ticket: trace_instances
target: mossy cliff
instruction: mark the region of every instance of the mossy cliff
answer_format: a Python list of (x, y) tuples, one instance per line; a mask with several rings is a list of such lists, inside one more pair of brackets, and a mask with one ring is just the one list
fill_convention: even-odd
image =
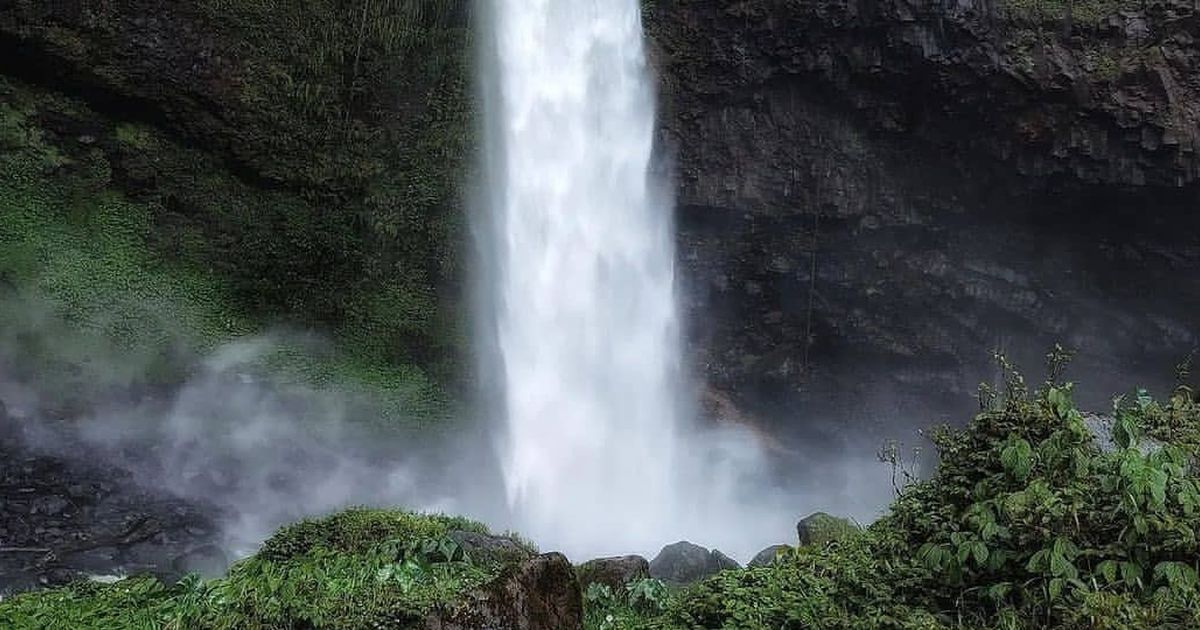
[[(445, 412), (446, 386), (454, 387), (461, 321), (457, 311), (462, 217), (460, 190), (472, 142), (467, 62), (471, 55), (464, 3), (434, 1), (271, 3), (218, 0), (181, 3), (19, 2), (0, 7), (0, 159), (4, 159), (0, 275), (10, 288), (43, 306), (35, 318), (29, 305), (5, 299), (9, 317), (23, 317), (28, 332), (49, 326), (69, 331), (120, 353), (164, 355), (206, 349), (231, 338), (280, 327), (331, 334), (340, 349), (315, 361), (287, 349), (277, 359), (310, 381), (349, 380), (382, 387), (413, 415), (432, 418)], [(30, 353), (47, 335), (6, 335), (23, 367), (32, 370), (39, 357), (62, 363), (57, 349)], [(171, 380), (169, 369), (141, 370), (153, 380)]]

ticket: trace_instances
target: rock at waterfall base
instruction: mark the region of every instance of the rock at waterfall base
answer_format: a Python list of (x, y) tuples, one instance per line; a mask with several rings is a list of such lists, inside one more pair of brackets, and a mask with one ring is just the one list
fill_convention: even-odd
[(649, 565), (651, 577), (676, 585), (689, 584), (703, 579), (727, 569), (735, 569), (739, 567), (738, 563), (717, 550), (710, 550), (686, 541), (682, 541), (664, 547)]
[(446, 613), (437, 612), (426, 619), (423, 628), (430, 630), (575, 630), (582, 628), (583, 610), (581, 593), (572, 567), (566, 557), (559, 553), (549, 553), (531, 558), (507, 568), (492, 582), (478, 591), (466, 595), (465, 604), (457, 610)]
[(773, 545), (764, 549), (754, 556), (747, 566), (751, 568), (768, 566), (778, 561), (778, 557), (782, 554), (790, 551), (794, 548), (792, 546), (779, 544), (781, 545)]
[(823, 512), (817, 512), (806, 517), (797, 524), (797, 530), (800, 546), (823, 546), (831, 542), (843, 539), (860, 531), (859, 527), (852, 520), (833, 516)]
[(650, 564), (644, 557), (633, 555), (601, 558), (586, 562), (575, 569), (576, 575), (581, 589), (585, 592), (589, 585), (596, 583), (605, 585), (617, 592), (633, 581), (650, 577)]

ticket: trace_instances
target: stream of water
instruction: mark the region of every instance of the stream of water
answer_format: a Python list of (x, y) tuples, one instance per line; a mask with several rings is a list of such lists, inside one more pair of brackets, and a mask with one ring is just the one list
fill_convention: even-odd
[(503, 187), (495, 197), (494, 243), (499, 261), (496, 324), (503, 374), (507, 432), (501, 455), (507, 491), (523, 531), (544, 544), (566, 548), (585, 548), (602, 539), (619, 549), (639, 549), (656, 537), (673, 513), (673, 451), (678, 420), (678, 342), (671, 207), (655, 201), (648, 176), (654, 132), (654, 97), (646, 66), (638, 0), (580, 2), (573, 0), (497, 0), (494, 15), (500, 102), (493, 132), (503, 167), (494, 180)]

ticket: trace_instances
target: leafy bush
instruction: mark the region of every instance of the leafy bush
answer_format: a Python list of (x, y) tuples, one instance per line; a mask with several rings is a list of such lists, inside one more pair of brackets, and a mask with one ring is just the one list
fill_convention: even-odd
[(258, 554), (259, 558), (276, 561), (284, 561), (320, 549), (331, 552), (352, 554), (361, 553), (378, 545), (385, 540), (405, 546), (443, 539), (449, 532), (457, 530), (486, 534), (488, 529), (480, 523), (456, 516), (428, 515), (389, 510), (358, 508), (344, 511), (325, 518), (304, 520), (281, 528), (264, 543)]
[(628, 627), (687, 628), (1121, 628), (1200, 627), (1200, 582), (1197, 578), (1200, 481), (1196, 466), (1200, 448), (1200, 409), (1189, 387), (1179, 387), (1167, 402), (1157, 402), (1143, 391), (1115, 400), (1111, 420), (1083, 415), (1071, 402), (1072, 385), (1050, 382), (1031, 395), (1017, 373), (1010, 371), (1006, 394), (961, 430), (940, 429), (933, 435), (941, 460), (933, 478), (907, 486), (886, 516), (863, 532), (819, 548), (799, 548), (772, 566), (722, 573), (678, 595), (664, 615), (640, 619)]
[(662, 613), (672, 599), (672, 595), (667, 585), (660, 580), (651, 578), (641, 578), (630, 582), (621, 589), (615, 589), (610, 585), (598, 582), (590, 583), (583, 594), (585, 609), (585, 627), (601, 630), (611, 630), (628, 627), (639, 623), (648, 617), (654, 617)]

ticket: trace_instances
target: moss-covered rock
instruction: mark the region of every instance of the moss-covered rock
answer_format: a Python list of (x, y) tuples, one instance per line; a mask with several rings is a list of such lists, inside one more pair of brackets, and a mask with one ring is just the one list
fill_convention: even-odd
[(852, 520), (833, 516), (823, 512), (817, 512), (801, 520), (797, 525), (798, 538), (801, 546), (823, 546), (829, 543), (844, 539), (859, 532), (860, 528)]
[(620, 593), (630, 583), (650, 577), (650, 564), (644, 557), (634, 555), (615, 557), (599, 558), (588, 561), (576, 567), (575, 572), (581, 588), (586, 591), (591, 584), (598, 584), (606, 586), (614, 593)]

